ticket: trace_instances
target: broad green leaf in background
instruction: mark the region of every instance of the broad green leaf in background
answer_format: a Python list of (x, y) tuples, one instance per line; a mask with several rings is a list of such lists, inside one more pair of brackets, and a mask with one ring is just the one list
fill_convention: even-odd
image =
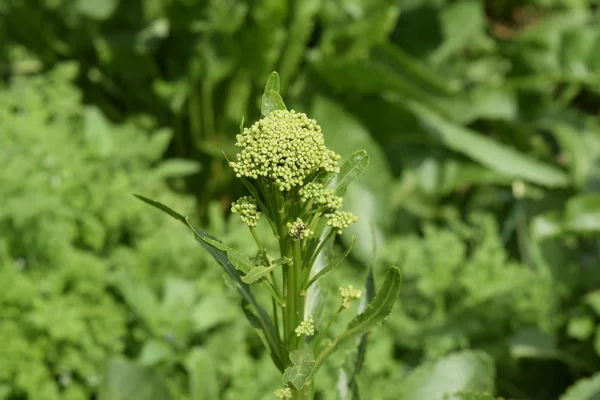
[(460, 391), (490, 392), (494, 391), (495, 370), (492, 358), (483, 352), (469, 350), (448, 355), (438, 360), (421, 365), (409, 374), (403, 381), (398, 383), (399, 391), (398, 400), (443, 400), (445, 395), (451, 395)]
[(112, 139), (110, 134), (111, 128), (109, 123), (100, 109), (96, 107), (90, 106), (85, 109), (85, 127), (84, 136), (94, 153), (101, 157), (105, 157), (109, 155), (113, 149)]
[(98, 398), (100, 400), (129, 400), (134, 398), (141, 400), (169, 400), (173, 398), (164, 384), (161, 377), (150, 369), (140, 366), (121, 358), (113, 358), (108, 361), (105, 377), (100, 387)]
[(569, 182), (565, 173), (558, 168), (548, 165), (530, 157), (521, 154), (515, 150), (506, 147), (471, 130), (444, 119), (424, 106), (414, 102), (407, 102), (406, 106), (418, 116), (424, 125), (432, 134), (437, 135), (441, 142), (449, 148), (465, 155), (492, 169), (511, 177), (519, 178), (548, 187), (559, 187), (566, 186)]
[(320, 351), (316, 359), (315, 372), (333, 351), (340, 346), (353, 340), (357, 340), (364, 334), (381, 324), (387, 317), (390, 313), (399, 296), (401, 283), (401, 277), (400, 270), (396, 267), (390, 267), (386, 275), (384, 281), (380, 289), (364, 311), (352, 320), (349, 323), (346, 330), (335, 338), (330, 344)]
[(550, 359), (558, 357), (558, 351), (555, 339), (551, 334), (535, 329), (522, 329), (510, 338), (510, 350), (513, 357), (518, 358), (550, 358)]
[(312, 349), (307, 347), (292, 351), (289, 356), (294, 366), (286, 369), (283, 376), (283, 383), (286, 384), (291, 383), (296, 389), (300, 389), (311, 375), (313, 369), (315, 365), (315, 361)]
[(600, 397), (600, 373), (596, 373), (596, 374), (588, 378), (584, 378), (580, 380), (569, 388), (560, 398), (560, 400), (598, 400)]
[(219, 382), (217, 378), (217, 372), (213, 358), (209, 352), (205, 348), (194, 347), (188, 354), (184, 362), (189, 378), (189, 393), (192, 400), (212, 400), (219, 398)]
[(143, 347), (139, 356), (137, 362), (140, 366), (147, 367), (152, 367), (157, 364), (174, 356), (175, 355), (174, 348), (168, 343), (164, 340), (150, 339), (144, 343)]
[(191, 175), (198, 173), (201, 169), (201, 165), (196, 161), (184, 159), (168, 159), (157, 166), (153, 171), (157, 179), (172, 178), (183, 177)]

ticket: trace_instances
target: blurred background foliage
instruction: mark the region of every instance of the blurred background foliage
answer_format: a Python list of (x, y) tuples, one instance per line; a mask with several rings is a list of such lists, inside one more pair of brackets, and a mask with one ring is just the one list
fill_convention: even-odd
[[(229, 218), (228, 204), (245, 191), (235, 180), (222, 155), (232, 157), (241, 118), (248, 122), (259, 118), (260, 94), (271, 71), (278, 70), (286, 103), (320, 121), (328, 145), (343, 156), (366, 148), (372, 165), (347, 195), (346, 207), (362, 219), (331, 251), (337, 254), (357, 236), (351, 259), (322, 283), (334, 292), (339, 285), (364, 282), (368, 265), (373, 265), (377, 282), (390, 264), (400, 265), (405, 281), (396, 308), (382, 329), (372, 334), (358, 385), (365, 399), (486, 399), (468, 392), (483, 391), (509, 399), (591, 400), (600, 397), (600, 121), (600, 6), (591, 0), (0, 0), (0, 333), (0, 400), (101, 399), (266, 399), (282, 384), (216, 267), (180, 226), (137, 202), (130, 194), (140, 192), (184, 212), (224, 242), (252, 252), (250, 239), (237, 220)], [(346, 398), (343, 357), (337, 357), (317, 383), (318, 399)]]

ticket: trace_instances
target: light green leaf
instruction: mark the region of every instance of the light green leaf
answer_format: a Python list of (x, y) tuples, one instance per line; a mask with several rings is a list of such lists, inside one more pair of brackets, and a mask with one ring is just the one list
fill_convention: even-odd
[(188, 374), (189, 380), (189, 393), (192, 400), (211, 400), (219, 398), (219, 383), (214, 361), (210, 354), (203, 348), (194, 347), (188, 354), (183, 363)]
[(315, 371), (319, 368), (331, 353), (338, 347), (343, 344), (356, 339), (378, 326), (385, 320), (390, 313), (397, 299), (400, 292), (401, 280), (400, 270), (396, 267), (391, 267), (387, 273), (381, 288), (373, 300), (367, 307), (365, 311), (350, 321), (345, 332), (336, 337), (330, 344), (321, 351), (316, 360)]
[(349, 184), (359, 177), (368, 166), (370, 159), (365, 150), (360, 150), (351, 155), (349, 159), (342, 164), (339, 174), (334, 178), (332, 185), (336, 196), (343, 197)]
[(304, 348), (292, 351), (289, 356), (294, 366), (286, 369), (283, 376), (283, 383), (286, 384), (291, 383), (297, 390), (301, 389), (310, 376), (315, 365), (315, 361), (312, 349), (306, 347)]
[(100, 20), (104, 20), (109, 18), (116, 10), (119, 4), (119, 0), (77, 0), (76, 5), (78, 11), (82, 14), (92, 19)]
[(252, 268), (243, 278), (242, 276), (242, 281), (248, 284), (255, 282), (263, 277), (271, 271), (277, 267), (286, 263), (289, 263), (292, 259), (285, 257), (272, 262), (270, 266), (266, 267), (267, 266), (260, 266)]
[(600, 373), (597, 373), (589, 378), (580, 379), (565, 392), (560, 398), (560, 400), (596, 400), (600, 398)]
[(309, 281), (305, 287), (308, 288), (316, 281), (336, 268), (339, 264), (343, 262), (343, 261), (351, 251), (356, 240), (353, 236), (352, 241), (344, 253), (340, 256), (333, 260), (323, 268), (318, 271)]
[(201, 169), (201, 164), (196, 161), (184, 159), (169, 159), (159, 164), (152, 172), (158, 178), (171, 178), (182, 177), (192, 175), (200, 171)]
[(571, 198), (567, 203), (564, 218), (564, 222), (566, 229), (579, 233), (594, 233), (600, 231), (600, 195), (594, 194), (584, 194)]
[(200, 300), (192, 309), (190, 317), (192, 321), (195, 332), (204, 332), (217, 326), (232, 321), (239, 314), (236, 312), (235, 305), (227, 295), (223, 293), (215, 293), (213, 294), (205, 295)]
[(486, 393), (472, 392), (459, 392), (452, 395), (445, 396), (443, 400), (498, 400), (497, 398), (491, 395)]
[(595, 290), (595, 291), (588, 293), (585, 297), (585, 302), (591, 306), (592, 308), (596, 313), (596, 314), (600, 316), (600, 290)]
[(108, 361), (106, 372), (102, 383), (99, 390), (98, 400), (129, 400), (134, 398), (137, 400), (171, 400), (172, 397), (160, 376), (148, 368), (142, 367), (121, 358), (113, 358)]
[(262, 102), (261, 113), (263, 117), (267, 116), (272, 112), (276, 110), (288, 110), (283, 100), (279, 94), (280, 86), (279, 76), (276, 72), (272, 72), (266, 84), (264, 93), (262, 97)]
[(512, 177), (519, 178), (548, 187), (565, 187), (569, 182), (567, 175), (559, 169), (524, 155), (499, 143), (485, 137), (476, 132), (444, 119), (424, 106), (415, 102), (410, 101), (405, 104), (420, 118), (422, 123), (434, 134), (438, 136), (441, 142), (449, 148), (465, 155), (492, 169)]
[(93, 153), (101, 157), (106, 157), (110, 155), (113, 149), (113, 142), (110, 134), (111, 130), (111, 126), (99, 108), (92, 106), (90, 106), (85, 109), (85, 125), (84, 136)]
[(142, 366), (147, 367), (151, 367), (171, 357), (175, 354), (172, 347), (165, 341), (163, 340), (150, 339), (144, 343), (143, 347), (138, 359), (138, 363)]
[(400, 389), (398, 399), (403, 400), (443, 400), (445, 395), (451, 395), (460, 391), (490, 392), (494, 389), (495, 371), (493, 360), (490, 356), (483, 352), (468, 351), (453, 353), (438, 360), (424, 364), (418, 367), (404, 380), (398, 383)]

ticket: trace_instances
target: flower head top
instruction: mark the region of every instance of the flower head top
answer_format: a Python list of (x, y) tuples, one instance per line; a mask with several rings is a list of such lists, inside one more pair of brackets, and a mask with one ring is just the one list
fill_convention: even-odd
[(341, 158), (336, 153), (326, 148), (321, 128), (314, 119), (309, 119), (306, 114), (293, 111), (277, 110), (245, 129), (237, 137), (236, 146), (242, 149), (236, 156), (237, 161), (230, 164), (237, 176), (256, 179), (260, 177), (265, 177), (273, 181), (281, 191), (289, 190), (294, 187), (303, 185), (306, 177), (310, 174), (319, 170), (324, 170), (330, 172), (340, 172), (336, 162)]
[(358, 299), (361, 297), (361, 290), (353, 288), (353, 287), (354, 286), (350, 285), (346, 288), (340, 287), (340, 294), (343, 298), (343, 301), (342, 306), (345, 308), (349, 308), (351, 300)]
[(295, 329), (295, 331), (298, 337), (302, 335), (309, 336), (313, 336), (315, 333), (315, 329), (313, 316), (309, 315), (307, 319), (301, 322), (299, 326)]
[(250, 227), (255, 227), (260, 217), (261, 213), (257, 211), (257, 205), (255, 199), (250, 196), (245, 196), (232, 203), (231, 212), (240, 214), (241, 220)]

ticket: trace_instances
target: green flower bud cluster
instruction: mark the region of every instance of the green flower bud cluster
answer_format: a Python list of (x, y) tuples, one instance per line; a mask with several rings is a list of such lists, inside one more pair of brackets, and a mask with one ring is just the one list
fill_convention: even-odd
[(266, 177), (273, 181), (281, 191), (290, 190), (294, 187), (303, 185), (305, 178), (310, 174), (319, 170), (330, 172), (340, 172), (336, 162), (341, 158), (336, 153), (326, 148), (321, 128), (314, 119), (309, 119), (306, 114), (293, 111), (277, 110), (272, 112), (266, 117), (258, 121), (237, 136), (236, 146), (242, 149), (236, 156), (237, 162), (229, 162), (237, 176), (256, 179), (260, 177)]
[(325, 215), (328, 220), (327, 225), (332, 227), (338, 229), (337, 233), (341, 235), (343, 233), (342, 230), (348, 227), (352, 223), (358, 222), (358, 217), (354, 216), (352, 213), (343, 211), (336, 210), (334, 213)]
[(250, 196), (245, 196), (232, 203), (231, 209), (232, 213), (236, 213), (240, 215), (242, 221), (250, 227), (254, 227), (256, 226), (261, 214), (257, 209), (257, 204), (254, 198)]
[(292, 398), (292, 393), (290, 388), (288, 387), (287, 387), (283, 389), (277, 389), (275, 392), (275, 396), (280, 399), (285, 400), (291, 400)]
[(327, 209), (336, 210), (341, 208), (343, 200), (341, 197), (335, 196), (333, 190), (329, 189), (325, 189), (322, 185), (317, 183), (311, 182), (302, 187), (299, 191), (299, 195), (301, 196), (301, 201), (304, 203), (311, 199), (313, 199), (315, 203)]
[(352, 285), (350, 285), (346, 288), (340, 287), (340, 294), (343, 298), (343, 301), (342, 306), (345, 308), (349, 308), (351, 300), (358, 299), (360, 298), (362, 293), (361, 290), (355, 289), (354, 289)]
[(309, 229), (301, 218), (297, 218), (295, 222), (287, 222), (287, 226), (289, 230), (289, 235), (297, 239), (302, 239), (307, 238), (313, 235), (315, 232)]
[(301, 322), (299, 326), (295, 329), (295, 331), (298, 337), (303, 335), (308, 336), (312, 336), (316, 333), (315, 332), (314, 320), (312, 315), (309, 315), (307, 319)]

